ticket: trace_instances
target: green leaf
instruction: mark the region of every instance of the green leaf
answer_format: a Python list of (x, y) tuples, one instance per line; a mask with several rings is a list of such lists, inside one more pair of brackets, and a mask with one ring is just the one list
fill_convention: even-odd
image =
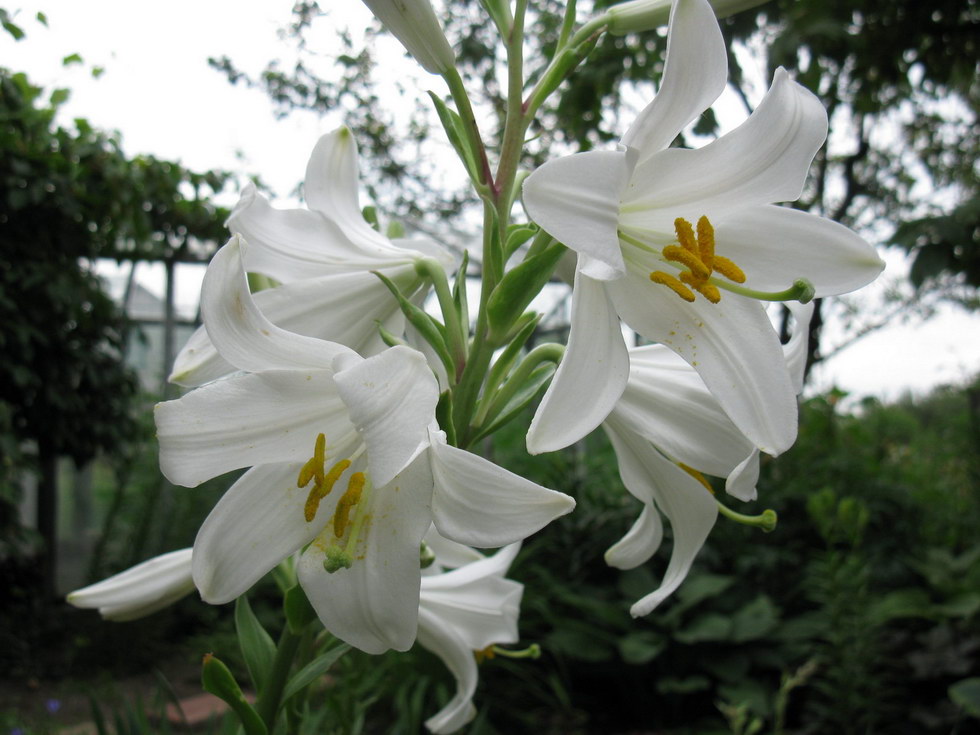
[(65, 67), (75, 64), (79, 64), (83, 63), (83, 58), (77, 53), (73, 53), (63, 58), (62, 63)]
[(710, 689), (711, 683), (707, 677), (697, 675), (683, 678), (677, 677), (669, 677), (663, 678), (657, 681), (656, 686), (657, 691), (663, 694), (682, 694), (693, 693)]
[(310, 603), (301, 585), (297, 584), (287, 590), (283, 599), (283, 606), (287, 623), (291, 632), (299, 636), (308, 624), (317, 618), (317, 614)]
[(732, 633), (732, 622), (728, 617), (715, 613), (708, 613), (698, 617), (683, 629), (676, 632), (675, 637), (678, 641), (687, 644), (716, 641), (725, 641), (730, 640)]
[(445, 328), (423, 310), (405, 298), (396, 285), (385, 275), (377, 271), (372, 271), (389, 289), (398, 302), (401, 310), (408, 320), (418, 331), (421, 337), (429, 343), (440, 359), (449, 375), (455, 375), (456, 368), (447, 346), (445, 338)]
[(235, 608), (235, 625), (242, 653), (253, 684), (258, 691), (262, 691), (272, 669), (276, 648), (275, 644), (272, 639), (255, 616), (245, 595), (241, 595), (236, 601)]
[(225, 701), (237, 714), (247, 735), (268, 735), (267, 728), (256, 711), (243, 696), (241, 689), (234, 676), (225, 664), (211, 654), (207, 654), (204, 658), (202, 669), (202, 684), (205, 690)]
[(62, 104), (69, 99), (70, 94), (70, 90), (65, 88), (59, 88), (54, 90), (53, 90), (50, 96), (50, 103), (52, 107), (56, 107)]
[(437, 95), (430, 91), (429, 95), (436, 109), (438, 116), (450, 143), (463, 163), (471, 179), (477, 183), (480, 179), (477, 163), (477, 156), (470, 149), (463, 122), (459, 115), (448, 107)]
[(737, 643), (741, 643), (762, 638), (772, 631), (780, 621), (778, 611), (768, 596), (761, 595), (754, 600), (737, 611), (731, 618), (732, 628), (732, 640)]
[(663, 637), (648, 631), (641, 631), (634, 633), (630, 633), (618, 640), (618, 646), (620, 654), (624, 662), (635, 665), (645, 664), (657, 657), (666, 647), (667, 643)]
[(36, 18), (38, 22), (47, 27), (48, 25), (48, 20), (46, 14), (40, 11), (36, 13)]
[(535, 225), (510, 225), (504, 247), (505, 257), (509, 257), (523, 244), (537, 233), (538, 229)]
[(525, 308), (538, 294), (546, 283), (551, 279), (554, 269), (566, 250), (564, 246), (556, 244), (508, 271), (494, 289), (487, 302), (487, 313), (491, 336), (491, 340), (502, 340), (516, 320), (524, 313)]
[(488, 416), (494, 419), (479, 432), (474, 441), (494, 433), (504, 425), (520, 414), (535, 398), (538, 393), (545, 387), (552, 377), (557, 367), (554, 363), (546, 363), (533, 370), (524, 383), (499, 412), (493, 411)]
[(298, 693), (316, 679), (324, 674), (345, 654), (350, 650), (350, 646), (346, 644), (341, 644), (318, 657), (305, 666), (288, 681), (283, 691), (282, 702), (286, 702), (293, 696)]
[(971, 591), (959, 593), (953, 596), (948, 600), (934, 606), (934, 610), (940, 614), (947, 617), (970, 617), (980, 610), (980, 593)]
[(973, 717), (980, 718), (980, 678), (974, 677), (956, 682), (948, 688), (948, 693), (951, 700), (960, 707), (962, 707), (965, 713)]
[(25, 37), (25, 34), (21, 28), (15, 24), (7, 20), (3, 20), (2, 23), (3, 27), (17, 42)]
[(869, 619), (877, 625), (882, 625), (892, 620), (902, 618), (927, 617), (930, 612), (930, 602), (929, 597), (925, 590), (918, 588), (903, 588), (888, 593), (873, 602), (868, 611)]

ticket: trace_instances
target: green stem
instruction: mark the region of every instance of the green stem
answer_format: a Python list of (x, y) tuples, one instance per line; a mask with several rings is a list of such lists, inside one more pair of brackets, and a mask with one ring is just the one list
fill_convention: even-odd
[(496, 239), (495, 218), (495, 211), (491, 203), (485, 200), (484, 205), (482, 278), (480, 300), (474, 333), (465, 365), (458, 383), (453, 390), (453, 424), (456, 430), (457, 446), (465, 446), (466, 436), (470, 419), (491, 360), (494, 348), (488, 344), (488, 328), (487, 303), (490, 295), (497, 282), (496, 268), (495, 264), (499, 259), (494, 251), (494, 243)]
[(259, 715), (267, 727), (269, 732), (273, 732), (282, 694), (289, 676), (302, 636), (291, 633), (287, 625), (283, 630), (277, 647), (272, 669), (267, 680), (265, 689), (260, 695), (256, 708)]
[(507, 39), (508, 83), (507, 113), (496, 180), (497, 197), (496, 201), (501, 241), (505, 238), (513, 197), (514, 184), (522, 153), (526, 128), (525, 113), (523, 102), (523, 55), (524, 23), (528, 0), (518, 0), (515, 7), (514, 20)]

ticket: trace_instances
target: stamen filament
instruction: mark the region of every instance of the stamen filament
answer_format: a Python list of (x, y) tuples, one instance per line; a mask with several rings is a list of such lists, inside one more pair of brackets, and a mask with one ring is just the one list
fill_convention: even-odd
[(678, 466), (688, 474), (699, 482), (713, 495), (716, 493), (702, 473), (683, 463), (677, 462)]
[(346, 553), (353, 556), (360, 533), (368, 515), (369, 502), (372, 486), (366, 479), (362, 473), (358, 473), (361, 477), (360, 486), (357, 492), (358, 498), (353, 524), (348, 539), (345, 549)]
[(814, 298), (815, 292), (812, 284), (807, 280), (802, 278), (795, 281), (793, 286), (783, 291), (775, 292), (767, 292), (751, 289), (728, 282), (712, 278), (711, 282), (717, 286), (728, 291), (759, 300), (772, 301), (798, 301), (804, 304), (808, 303)]

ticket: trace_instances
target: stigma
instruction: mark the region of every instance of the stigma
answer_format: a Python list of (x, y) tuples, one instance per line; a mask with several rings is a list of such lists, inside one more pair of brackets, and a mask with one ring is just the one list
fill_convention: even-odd
[(720, 289), (710, 281), (715, 273), (735, 283), (744, 283), (746, 279), (744, 272), (733, 262), (727, 258), (715, 254), (714, 229), (706, 215), (698, 219), (696, 233), (690, 222), (682, 218), (675, 219), (674, 225), (678, 243), (663, 247), (662, 254), (667, 261), (680, 265), (685, 269), (675, 276), (660, 270), (651, 272), (649, 276), (651, 281), (669, 288), (685, 301), (694, 302), (697, 292), (716, 305), (720, 300)]

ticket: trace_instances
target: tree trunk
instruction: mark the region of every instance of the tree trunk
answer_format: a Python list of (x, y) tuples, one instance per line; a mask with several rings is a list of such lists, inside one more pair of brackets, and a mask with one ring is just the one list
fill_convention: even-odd
[(58, 457), (49, 447), (41, 446), (39, 453), (40, 475), (37, 491), (37, 528), (43, 542), (42, 555), (40, 561), (40, 591), (45, 599), (52, 599), (56, 596), (57, 539)]

